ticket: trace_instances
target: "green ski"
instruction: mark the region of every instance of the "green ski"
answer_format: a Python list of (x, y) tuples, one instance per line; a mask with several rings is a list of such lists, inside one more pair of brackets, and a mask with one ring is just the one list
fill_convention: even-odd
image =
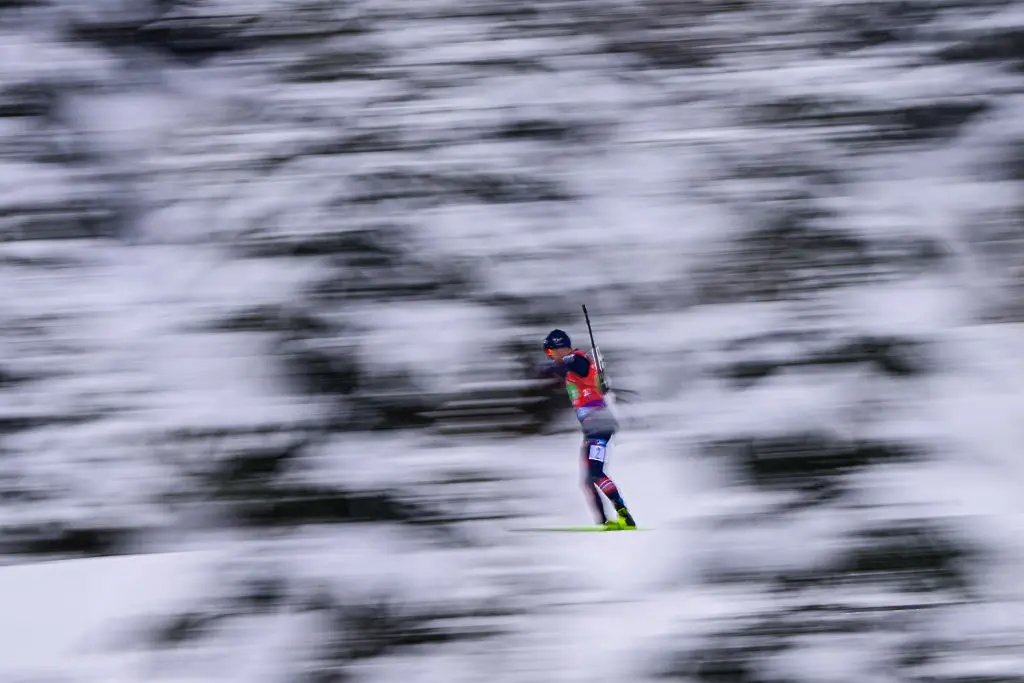
[(608, 529), (599, 525), (581, 525), (579, 526), (562, 526), (540, 527), (532, 527), (513, 529), (513, 531), (531, 532), (616, 532), (645, 531), (654, 530), (648, 527), (638, 527), (630, 529)]

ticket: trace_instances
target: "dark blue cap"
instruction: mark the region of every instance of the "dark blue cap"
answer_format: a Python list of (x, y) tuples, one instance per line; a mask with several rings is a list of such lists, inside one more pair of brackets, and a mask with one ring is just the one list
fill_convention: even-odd
[(544, 349), (567, 348), (571, 348), (571, 340), (567, 333), (559, 329), (553, 329), (546, 337), (543, 343)]

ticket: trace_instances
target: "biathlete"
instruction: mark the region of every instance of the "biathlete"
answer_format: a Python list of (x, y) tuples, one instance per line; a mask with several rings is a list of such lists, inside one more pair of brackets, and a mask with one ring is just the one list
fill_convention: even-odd
[[(583, 484), (588, 501), (595, 513), (598, 523), (608, 529), (636, 529), (636, 524), (613, 480), (604, 472), (610, 440), (618, 428), (618, 423), (604, 399), (606, 387), (596, 365), (586, 353), (574, 348), (568, 335), (560, 329), (554, 329), (544, 339), (543, 348), (550, 361), (541, 369), (541, 375), (547, 377), (559, 377), (563, 379), (584, 436), (581, 452), (583, 472)], [(602, 494), (612, 503), (618, 519), (608, 520), (602, 498)]]

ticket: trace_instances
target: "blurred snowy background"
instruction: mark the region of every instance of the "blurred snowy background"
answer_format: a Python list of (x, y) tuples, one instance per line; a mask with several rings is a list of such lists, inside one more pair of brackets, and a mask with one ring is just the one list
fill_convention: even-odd
[[(1024, 7), (1000, 0), (0, 0), (0, 682), (535, 683), (680, 680), (695, 683), (1022, 683), (1024, 679), (1024, 352)], [(524, 526), (590, 523), (577, 478), (578, 433), (561, 391), (530, 379), (544, 333), (557, 325), (586, 345), (580, 303), (589, 307), (625, 422), (608, 464), (645, 534), (515, 534)]]

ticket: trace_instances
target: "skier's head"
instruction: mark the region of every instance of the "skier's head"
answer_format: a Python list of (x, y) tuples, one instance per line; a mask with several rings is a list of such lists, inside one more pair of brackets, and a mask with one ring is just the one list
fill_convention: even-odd
[(570, 338), (567, 333), (559, 329), (554, 329), (544, 339), (543, 346), (545, 353), (551, 358), (559, 361), (572, 352), (572, 347)]

